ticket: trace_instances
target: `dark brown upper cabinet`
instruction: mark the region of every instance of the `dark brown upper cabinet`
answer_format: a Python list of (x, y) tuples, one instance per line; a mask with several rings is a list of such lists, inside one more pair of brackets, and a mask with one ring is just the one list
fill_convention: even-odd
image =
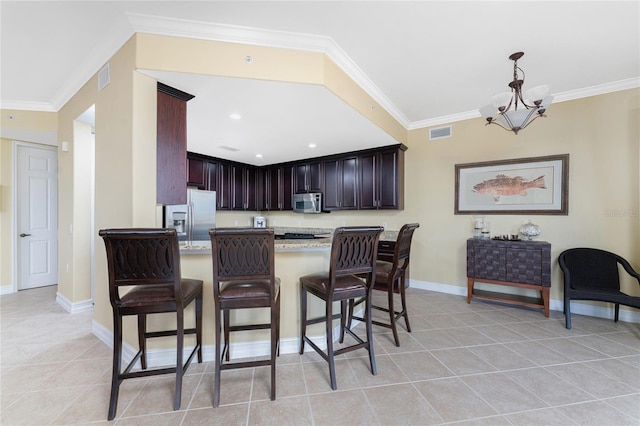
[(215, 189), (211, 188), (209, 189), (217, 192), (216, 196), (217, 206), (218, 210), (231, 210), (233, 205), (232, 196), (232, 164), (221, 160), (218, 164), (217, 185)]
[(407, 148), (402, 144), (393, 149), (383, 150), (362, 154), (359, 158), (359, 209), (404, 209), (404, 153)]
[(194, 96), (158, 82), (157, 87), (157, 154), (156, 163), (157, 177), (156, 182), (157, 186), (156, 191), (157, 203), (165, 205), (176, 204), (185, 204), (187, 200), (187, 165), (186, 161), (187, 145), (187, 102)]
[(322, 161), (318, 160), (319, 161), (303, 162), (297, 163), (293, 166), (294, 170), (294, 189), (295, 193), (322, 192), (323, 188), (322, 187), (323, 176)]
[(189, 155), (187, 155), (187, 187), (196, 187), (199, 189), (208, 189), (207, 175), (208, 175), (207, 161), (205, 158)]
[(282, 166), (269, 166), (264, 171), (264, 179), (263, 183), (264, 189), (264, 201), (263, 206), (264, 210), (292, 210), (293, 179), (292, 174), (294, 168), (290, 165)]
[(259, 188), (261, 181), (257, 168), (253, 166), (243, 165), (236, 163), (231, 163), (231, 210), (259, 210), (258, 197), (262, 192)]
[(187, 169), (188, 185), (217, 192), (217, 209), (222, 210), (242, 210), (259, 211), (292, 210), (293, 193), (312, 192), (323, 192), (323, 210), (386, 209), (404, 209), (404, 152), (407, 148), (403, 144), (393, 146), (322, 157), (302, 161), (259, 167), (206, 156), (201, 154), (188, 153)]
[(324, 162), (324, 183), (323, 206), (323, 210), (352, 210), (358, 208), (358, 187), (357, 183), (358, 169), (357, 170), (358, 159), (355, 155), (350, 157), (332, 159)]

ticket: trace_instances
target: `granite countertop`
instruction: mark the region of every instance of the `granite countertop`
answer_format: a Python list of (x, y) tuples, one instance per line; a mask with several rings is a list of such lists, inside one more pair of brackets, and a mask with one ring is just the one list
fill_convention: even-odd
[[(318, 235), (329, 235), (325, 238), (307, 239), (275, 239), (275, 252), (292, 251), (309, 251), (326, 250), (330, 249), (334, 230), (330, 228), (312, 228), (290, 227), (273, 227), (275, 235), (283, 235), (286, 233), (302, 233)], [(205, 242), (189, 245), (181, 246), (180, 250), (181, 254), (211, 254), (211, 246)], [(398, 231), (384, 230), (381, 236), (380, 240), (396, 241)]]

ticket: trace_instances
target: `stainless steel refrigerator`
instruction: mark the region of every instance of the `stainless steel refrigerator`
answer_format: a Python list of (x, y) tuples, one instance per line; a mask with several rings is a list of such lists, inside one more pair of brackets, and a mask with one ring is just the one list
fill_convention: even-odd
[(216, 191), (207, 191), (189, 188), (187, 195), (187, 205), (168, 205), (164, 207), (164, 226), (167, 228), (175, 228), (178, 234), (180, 241), (190, 245), (210, 245), (209, 229), (215, 227), (216, 203)]

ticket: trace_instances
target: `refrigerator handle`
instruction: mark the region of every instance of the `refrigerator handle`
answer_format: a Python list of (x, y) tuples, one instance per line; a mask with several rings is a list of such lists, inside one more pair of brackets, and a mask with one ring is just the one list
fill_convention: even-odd
[(193, 208), (193, 204), (190, 200), (188, 203), (188, 216), (189, 224), (187, 237), (188, 241), (188, 244), (191, 245), (193, 240), (194, 217)]

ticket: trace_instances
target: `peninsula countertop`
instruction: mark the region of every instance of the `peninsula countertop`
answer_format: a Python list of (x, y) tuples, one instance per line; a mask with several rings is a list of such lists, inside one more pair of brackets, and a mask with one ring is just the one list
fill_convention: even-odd
[[(311, 239), (288, 239), (276, 238), (275, 243), (275, 252), (298, 251), (322, 251), (330, 249), (334, 230), (326, 228), (313, 228), (273, 227), (275, 233), (278, 237), (287, 233), (304, 233), (322, 236), (327, 235), (331, 235), (327, 237)], [(211, 254), (211, 246), (206, 242), (194, 242), (194, 244), (188, 244), (181, 246), (180, 253), (184, 255), (197, 254)], [(396, 241), (398, 231), (384, 230), (379, 240), (390, 241)]]

